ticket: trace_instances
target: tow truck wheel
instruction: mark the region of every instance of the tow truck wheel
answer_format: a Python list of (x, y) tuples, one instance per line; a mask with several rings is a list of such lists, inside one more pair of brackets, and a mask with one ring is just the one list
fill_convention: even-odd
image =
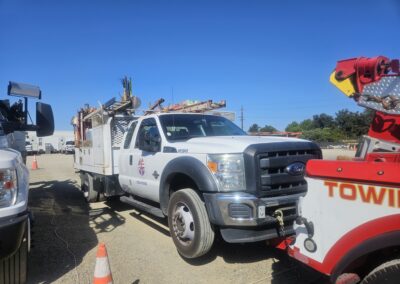
[(92, 175), (88, 173), (83, 173), (85, 174), (81, 174), (81, 189), (87, 202), (91, 203), (99, 201), (99, 196), (100, 196), (99, 192), (95, 190), (95, 187), (97, 183)]
[(170, 232), (175, 245), (179, 253), (186, 258), (194, 258), (199, 257), (207, 253), (212, 246), (214, 239), (214, 231), (209, 221), (205, 206), (197, 193), (192, 189), (185, 189), (179, 190), (172, 194), (168, 208), (168, 220)]
[(5, 259), (0, 261), (0, 283), (16, 283), (26, 283), (27, 279), (27, 266), (28, 244), (28, 239), (25, 235), (18, 250), (11, 256)]
[(392, 284), (399, 283), (400, 275), (400, 259), (396, 259), (384, 263), (377, 267), (372, 271), (362, 280), (361, 284), (378, 284), (385, 283)]

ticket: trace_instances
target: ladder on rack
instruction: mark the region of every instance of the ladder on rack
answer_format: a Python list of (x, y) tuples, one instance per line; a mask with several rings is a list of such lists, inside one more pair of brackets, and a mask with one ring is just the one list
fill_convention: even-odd
[[(157, 112), (181, 112), (202, 113), (221, 108), (226, 107), (226, 102), (227, 101), (223, 100), (219, 102), (214, 102), (211, 100), (203, 101), (199, 102), (185, 101), (181, 103), (176, 104), (165, 107), (160, 106), (165, 101), (162, 99), (160, 99), (146, 111), (145, 110), (145, 115)], [(158, 108), (158, 110), (155, 109)]]
[(83, 119), (84, 120), (90, 119), (96, 115), (102, 115), (105, 113), (103, 112), (112, 113), (117, 113), (117, 112), (125, 110), (131, 107), (132, 107), (132, 100), (120, 101), (116, 101), (115, 97), (108, 101), (100, 107), (94, 111), (85, 116)]

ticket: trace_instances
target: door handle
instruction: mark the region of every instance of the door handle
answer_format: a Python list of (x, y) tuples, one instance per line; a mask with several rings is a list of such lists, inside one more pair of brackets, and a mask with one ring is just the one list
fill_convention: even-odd
[(133, 157), (131, 154), (129, 157), (129, 165), (132, 165), (133, 163)]

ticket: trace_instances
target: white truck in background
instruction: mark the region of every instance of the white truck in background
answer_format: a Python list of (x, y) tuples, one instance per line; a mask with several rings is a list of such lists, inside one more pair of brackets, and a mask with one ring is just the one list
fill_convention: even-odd
[(25, 283), (27, 275), (27, 255), (29, 251), (31, 234), (30, 230), (31, 218), (28, 208), (29, 180), (29, 172), (24, 162), (24, 158), (20, 150), (25, 148), (25, 131), (32, 130), (36, 131), (38, 136), (43, 136), (52, 135), (54, 128), (54, 121), (51, 107), (45, 103), (36, 102), (36, 125), (28, 124), (27, 105), (27, 97), (33, 97), (38, 99), (42, 98), (40, 88), (25, 84), (10, 82), (8, 88), (8, 95), (21, 96), (25, 98), (25, 109), (23, 108), (24, 104), (20, 101), (11, 105), (9, 100), (0, 100), (0, 283)]
[[(144, 116), (135, 116), (131, 101), (135, 98), (129, 97), (120, 102), (111, 101), (98, 109), (86, 107), (80, 110), (75, 120), (76, 145), (75, 154), (75, 169), (80, 172), (82, 189), (86, 198), (90, 202), (102, 200), (106, 197), (121, 195), (121, 201), (159, 217), (167, 217), (172, 238), (179, 253), (186, 258), (195, 258), (206, 254), (213, 244), (215, 231), (219, 230), (224, 240), (233, 243), (255, 242), (294, 234), (293, 223), (297, 216), (297, 201), (307, 192), (307, 185), (303, 177), (305, 164), (308, 160), (321, 158), (321, 150), (315, 143), (299, 139), (276, 137), (263, 137), (249, 136), (236, 125), (224, 117), (201, 113), (220, 105), (210, 101), (181, 108), (173, 107), (156, 112), (150, 111)], [(284, 231), (278, 222), (277, 214), (283, 212)]]
[(67, 140), (63, 146), (62, 145), (62, 149), (61, 152), (65, 154), (74, 154), (75, 150), (75, 141), (71, 140)]

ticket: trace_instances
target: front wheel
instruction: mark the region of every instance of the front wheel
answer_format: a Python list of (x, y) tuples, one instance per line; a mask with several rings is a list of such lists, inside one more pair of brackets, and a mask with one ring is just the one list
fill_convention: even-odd
[(186, 258), (197, 258), (207, 253), (211, 249), (214, 239), (214, 232), (209, 220), (204, 203), (193, 189), (185, 189), (179, 190), (172, 194), (168, 207), (168, 220), (170, 232), (175, 245), (179, 253)]
[(20, 246), (18, 250), (11, 256), (7, 258), (0, 261), (0, 283), (14, 283), (18, 283), (22, 284), (27, 282), (27, 266), (28, 246), (29, 239), (27, 238), (28, 231), (25, 237), (24, 237)]

